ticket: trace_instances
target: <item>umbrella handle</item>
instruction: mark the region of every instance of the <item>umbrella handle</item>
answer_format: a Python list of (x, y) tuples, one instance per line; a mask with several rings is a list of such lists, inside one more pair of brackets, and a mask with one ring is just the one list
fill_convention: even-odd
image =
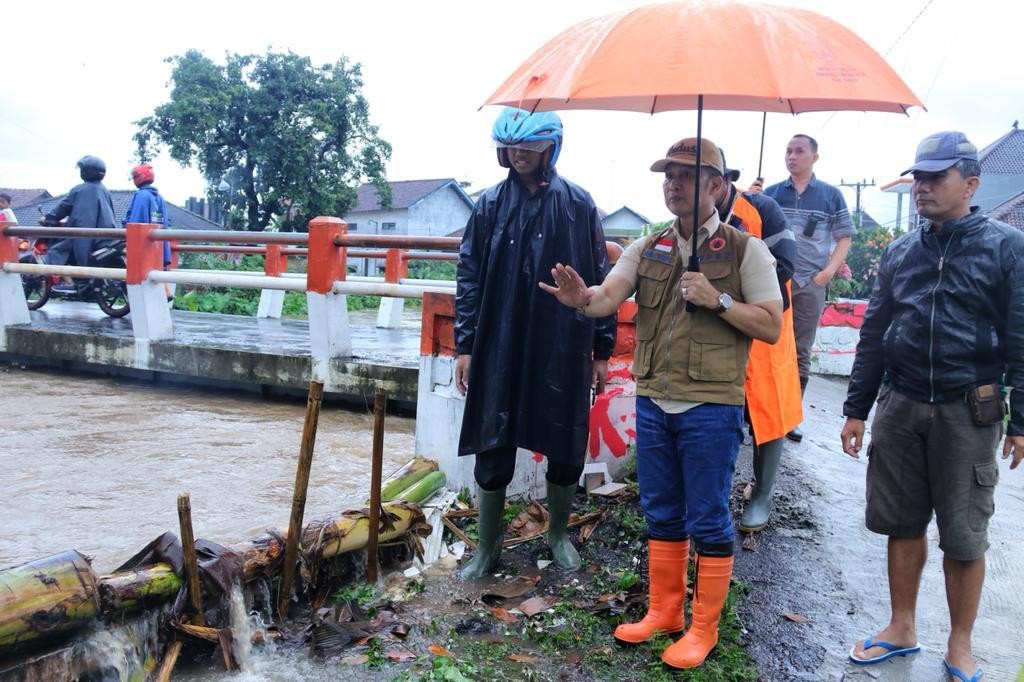
[[(690, 255), (688, 262), (687, 271), (692, 272), (700, 272), (699, 259), (696, 255)], [(686, 312), (691, 313), (698, 311), (698, 306), (691, 301), (686, 301), (685, 308)]]

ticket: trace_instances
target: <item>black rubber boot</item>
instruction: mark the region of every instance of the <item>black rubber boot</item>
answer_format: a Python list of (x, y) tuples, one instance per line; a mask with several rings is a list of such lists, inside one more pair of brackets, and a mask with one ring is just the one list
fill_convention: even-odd
[(471, 561), (459, 571), (459, 577), (464, 580), (477, 579), (493, 571), (500, 559), (504, 529), (503, 517), (506, 489), (502, 488), (496, 491), (487, 491), (477, 486), (478, 512), (478, 542)]
[[(796, 442), (801, 442), (803, 438), (803, 434), (798, 425), (785, 435), (790, 440)], [(801, 393), (801, 398), (804, 395), (809, 377), (800, 377)]]
[(557, 486), (548, 480), (547, 485), (547, 498), (549, 517), (549, 524), (547, 539), (556, 565), (563, 570), (577, 570), (580, 566), (581, 560), (579, 555), (568, 536), (567, 525), (577, 487), (577, 482), (566, 486)]

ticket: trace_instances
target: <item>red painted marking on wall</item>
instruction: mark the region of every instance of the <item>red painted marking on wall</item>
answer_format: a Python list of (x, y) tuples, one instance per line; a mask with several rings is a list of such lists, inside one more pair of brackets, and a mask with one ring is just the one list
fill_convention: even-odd
[(539, 463), (543, 461), (544, 457), (541, 453), (534, 451), (533, 452), (533, 458), (535, 462)]
[(624, 394), (625, 388), (621, 386), (616, 386), (607, 389), (597, 397), (590, 413), (590, 434), (589, 453), (592, 458), (596, 458), (601, 452), (602, 441), (616, 458), (626, 454), (627, 444), (613, 425), (609, 413), (612, 398)]

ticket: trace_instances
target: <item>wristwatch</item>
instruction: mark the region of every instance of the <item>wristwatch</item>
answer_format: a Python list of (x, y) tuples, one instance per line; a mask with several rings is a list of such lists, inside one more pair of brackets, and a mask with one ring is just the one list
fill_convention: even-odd
[(720, 315), (730, 310), (733, 304), (733, 298), (727, 293), (721, 292), (718, 298), (718, 307), (713, 311)]

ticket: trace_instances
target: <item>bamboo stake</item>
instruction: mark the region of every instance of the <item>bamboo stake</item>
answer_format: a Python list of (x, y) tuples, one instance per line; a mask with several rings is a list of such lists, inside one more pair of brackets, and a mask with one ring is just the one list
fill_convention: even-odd
[(169, 682), (172, 672), (183, 646), (182, 642), (176, 640), (170, 644), (166, 651), (165, 656), (155, 677), (153, 682)]
[(382, 387), (378, 387), (375, 394), (374, 407), (374, 417), (370, 490), (369, 520), (367, 552), (367, 582), (372, 585), (377, 581), (379, 569), (379, 558), (378, 553), (381, 510), (381, 489), (383, 446), (385, 412), (387, 397), (387, 391)]
[(186, 581), (190, 603), (195, 611), (195, 615), (192, 620), (196, 625), (205, 625), (201, 600), (198, 566), (193, 529), (189, 494), (183, 493), (178, 496), (177, 503), (186, 577)]
[(324, 385), (322, 381), (314, 380), (310, 382), (304, 426), (294, 487), (292, 508), (285, 548), (285, 555), (279, 594), (278, 611), (280, 619), (287, 618), (297, 561), (298, 548), (302, 525), (310, 472)]

